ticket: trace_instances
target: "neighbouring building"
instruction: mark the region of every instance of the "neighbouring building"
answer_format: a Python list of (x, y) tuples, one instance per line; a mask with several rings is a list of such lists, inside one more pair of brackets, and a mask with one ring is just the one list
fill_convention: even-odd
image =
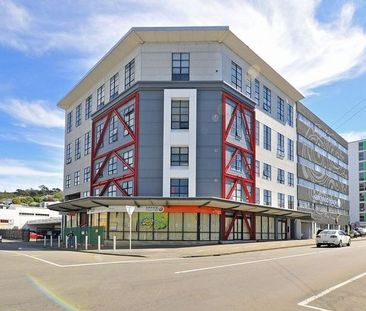
[[(154, 28), (132, 28), (87, 74), (58, 104), (65, 112), (65, 146), (64, 191), (66, 201), (50, 207), (63, 213), (63, 228), (72, 228), (89, 226), (105, 228), (105, 239), (111, 239), (115, 235), (120, 241), (129, 239), (129, 219), (125, 205), (135, 205), (140, 212), (132, 214), (132, 236), (134, 240), (182, 241), (267, 240), (311, 237), (316, 228), (310, 216), (314, 216), (318, 227), (348, 223), (347, 146), (341, 138), (301, 104), (302, 95), (226, 27), (158, 27)], [(326, 177), (316, 180), (309, 172), (317, 173), (318, 165)], [(314, 164), (309, 170), (302, 158)], [(310, 119), (306, 124), (295, 114)], [(160, 213), (148, 213), (157, 206)], [(329, 216), (318, 218), (326, 210)]]
[(366, 226), (366, 212), (365, 208), (366, 200), (366, 140), (365, 139), (357, 141), (351, 142), (348, 144), (349, 165), (350, 205), (350, 222), (356, 226)]
[(305, 221), (301, 221), (301, 231), (302, 235), (308, 237), (313, 235), (316, 230), (321, 229), (334, 229), (341, 228), (345, 230), (350, 221), (349, 216), (350, 203), (349, 198), (348, 167), (348, 143), (339, 135), (302, 104), (299, 102), (297, 105), (297, 149), (298, 165), (297, 172), (298, 210), (312, 213), (313, 222)]

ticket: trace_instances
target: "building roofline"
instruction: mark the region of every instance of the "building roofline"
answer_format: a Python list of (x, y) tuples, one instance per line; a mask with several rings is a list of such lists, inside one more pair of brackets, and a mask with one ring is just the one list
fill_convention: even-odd
[[(134, 49), (145, 42), (216, 42), (225, 44), (230, 49), (241, 57), (263, 75), (295, 101), (301, 100), (304, 96), (294, 87), (251, 49), (230, 30), (229, 26), (184, 26), (182, 27), (133, 27), (93, 66), (57, 104), (61, 109), (66, 109), (81, 97), (97, 82), (104, 77), (105, 73), (113, 68), (121, 58), (127, 55)], [(156, 32), (152, 37), (151, 32)], [(181, 34), (177, 38), (177, 33)]]

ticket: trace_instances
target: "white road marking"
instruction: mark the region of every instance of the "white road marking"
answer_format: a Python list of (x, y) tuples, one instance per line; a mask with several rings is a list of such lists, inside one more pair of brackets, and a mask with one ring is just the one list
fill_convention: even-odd
[(366, 272), (363, 273), (358, 275), (348, 280), (329, 288), (318, 294), (304, 300), (298, 303), (298, 305), (304, 307), (322, 311), (331, 311), (331, 310), (313, 306), (307, 305), (310, 303), (324, 296), (337, 289), (355, 281), (365, 276), (366, 276)]
[(16, 254), (22, 256), (28, 257), (33, 259), (36, 260), (52, 265), (57, 267), (61, 267), (63, 266), (56, 263), (40, 258), (39, 258), (35, 256), (29, 255), (27, 254), (14, 251), (7, 251), (7, 252)]

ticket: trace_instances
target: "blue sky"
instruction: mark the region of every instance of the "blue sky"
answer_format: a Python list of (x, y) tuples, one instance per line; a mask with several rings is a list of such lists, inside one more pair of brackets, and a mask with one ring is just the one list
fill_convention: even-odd
[(366, 85), (366, 1), (314, 0), (250, 0), (246, 1), (236, 0), (219, 1), (185, 0), (183, 7), (180, 1), (152, 0), (68, 1), (28, 1), (0, 0), (0, 190), (12, 191), (18, 188), (36, 188), (42, 184), (52, 187), (62, 187), (63, 151), (63, 112), (56, 107), (58, 101), (132, 26), (226, 25), (257, 53), (306, 95), (305, 104), (320, 117), (350, 141), (366, 136), (366, 95), (363, 91)]

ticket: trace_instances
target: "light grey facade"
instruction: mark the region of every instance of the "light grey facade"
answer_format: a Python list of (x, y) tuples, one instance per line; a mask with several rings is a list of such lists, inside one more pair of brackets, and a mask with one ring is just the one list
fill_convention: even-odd
[(317, 227), (321, 229), (328, 228), (344, 227), (349, 224), (349, 209), (350, 205), (348, 196), (349, 192), (348, 179), (348, 145), (345, 140), (302, 104), (298, 102), (297, 109), (297, 135), (298, 133), (297, 145), (298, 167), (297, 171), (298, 179), (298, 210), (311, 212)]

